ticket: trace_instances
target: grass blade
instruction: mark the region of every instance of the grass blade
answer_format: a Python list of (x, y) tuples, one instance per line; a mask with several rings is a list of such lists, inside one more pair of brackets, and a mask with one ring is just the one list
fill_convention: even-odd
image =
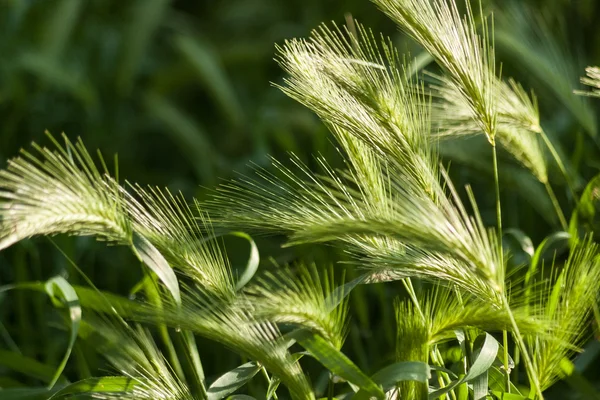
[(382, 388), (361, 371), (351, 360), (320, 336), (314, 333), (306, 331), (300, 331), (292, 336), (322, 364), (330, 371), (335, 374), (358, 386), (369, 396), (374, 396), (380, 399), (386, 397)]
[(212, 383), (207, 392), (208, 394), (208, 400), (221, 400), (247, 383), (259, 372), (262, 367), (255, 362), (248, 362), (250, 363), (243, 364), (219, 377), (216, 381)]
[(76, 339), (77, 339), (82, 313), (80, 302), (75, 289), (63, 278), (58, 276), (49, 280), (45, 285), (45, 290), (54, 302), (58, 302), (58, 298), (62, 297), (69, 309), (69, 313), (71, 322), (71, 332), (68, 346), (64, 356), (50, 383), (47, 388), (52, 389), (60, 377), (64, 369), (72, 351)]

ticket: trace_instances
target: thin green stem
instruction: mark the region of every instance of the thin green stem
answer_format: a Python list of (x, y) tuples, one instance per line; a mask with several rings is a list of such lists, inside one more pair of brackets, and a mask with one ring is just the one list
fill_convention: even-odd
[(509, 374), (510, 367), (509, 359), (508, 344), (508, 334), (506, 330), (503, 330), (502, 334), (503, 334), (504, 363), (505, 383), (505, 389), (507, 393), (510, 393), (510, 372)]
[[(268, 373), (264, 367), (262, 367), (261, 370), (262, 375), (264, 376), (269, 386), (271, 386), (272, 382), (271, 378), (268, 374)], [(274, 391), (272, 394), (272, 396), (274, 400), (278, 400), (278, 397)]]
[(563, 162), (551, 141), (549, 139), (543, 130), (540, 134), (543, 140), (550, 152), (564, 177), (576, 205), (578, 202), (578, 198), (575, 191), (573, 184), (567, 172)]
[[(498, 170), (497, 151), (495, 143), (492, 143), (493, 157), (494, 180), (495, 184), (496, 200), (496, 212), (498, 232), (498, 239), (502, 240), (503, 231), (502, 226), (502, 216), (500, 198), (499, 175)], [(500, 253), (500, 265), (503, 265), (503, 250)]]
[[(500, 195), (499, 176), (497, 154), (495, 142), (492, 142), (493, 161), (494, 177), (496, 197), (496, 212), (498, 232), (498, 237), (500, 241), (500, 266), (504, 268), (504, 262), (502, 242), (503, 233), (502, 222), (502, 217)], [(510, 392), (510, 381), (509, 366), (510, 364), (508, 350), (508, 335), (506, 330), (503, 330), (504, 363), (505, 385), (507, 392)]]
[(531, 383), (533, 387), (531, 391), (535, 390), (535, 393), (539, 396), (537, 400), (543, 400), (544, 398), (542, 392), (540, 383), (534, 368), (533, 363), (529, 354), (525, 346), (525, 343), (523, 339), (513, 314), (508, 303), (508, 301), (505, 297), (504, 302), (504, 306), (507, 313), (509, 317), (513, 330), (513, 335), (515, 340), (521, 351), (529, 377)]
[(565, 217), (552, 188), (548, 181), (546, 181), (545, 184), (546, 190), (551, 200), (556, 212), (563, 230), (566, 231), (568, 230), (568, 225), (566, 221)]

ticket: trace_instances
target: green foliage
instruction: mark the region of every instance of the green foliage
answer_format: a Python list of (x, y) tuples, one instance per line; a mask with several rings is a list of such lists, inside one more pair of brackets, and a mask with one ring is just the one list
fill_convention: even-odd
[[(18, 315), (23, 318), (27, 292), (45, 323), (69, 332), (41, 354), (23, 351), (11, 325), (0, 324), (0, 398), (250, 399), (254, 398), (455, 400), (564, 398), (559, 390), (563, 381), (590, 398), (599, 397), (578, 353), (588, 347), (592, 358), (600, 351), (592, 335), (599, 322), (600, 259), (595, 220), (597, 177), (586, 157), (597, 142), (592, 106), (569, 86), (576, 69), (542, 20), (520, 23), (517, 3), (499, 9), (499, 41), (486, 3), (462, 8), (453, 0), (375, 0), (376, 5), (426, 52), (414, 59), (400, 55), (397, 43), (348, 18), (345, 27), (322, 25), (307, 39), (292, 39), (278, 46), (276, 59), (288, 76), (277, 87), (316, 114), (335, 137), (340, 160), (320, 155), (311, 162), (294, 153), (285, 161), (257, 162), (252, 171), (221, 185), (204, 200), (188, 201), (184, 194), (120, 181), (116, 157), (113, 175), (100, 153), (94, 158), (79, 139), (75, 144), (63, 135), (64, 144), (48, 133), (52, 149), (33, 144), (34, 152), (24, 151), (0, 172), (0, 247), (3, 255), (14, 249), (17, 279), (0, 287), (0, 303), (17, 296)], [(161, 121), (192, 157), (201, 156), (195, 173), (206, 185), (227, 162), (201, 126), (175, 101), (179, 76), (191, 76), (203, 85), (225, 123), (236, 130), (250, 121), (252, 112), (243, 106), (212, 48), (167, 1), (133, 2), (129, 7), (136, 20), (119, 30), (122, 42), (113, 55), (119, 72), (106, 81), (91, 79), (92, 62), (75, 72), (77, 55), (85, 46), (68, 47), (72, 32), (89, 33), (78, 18), (88, 9), (105, 10), (101, 2), (59, 1), (42, 27), (37, 51), (29, 49), (0, 71), (5, 76), (34, 75), (41, 83), (64, 90), (87, 114), (85, 126), (103, 115), (101, 82), (120, 99), (117, 107), (142, 106), (149, 121)], [(122, 293), (98, 288), (56, 235), (90, 237), (129, 249), (142, 268), (140, 281)], [(39, 235), (51, 238), (77, 275), (29, 279), (26, 260), (17, 253)], [(557, 81), (538, 98), (514, 79), (503, 80), (496, 63), (496, 44), (506, 52), (521, 56), (534, 77)], [(575, 148), (561, 145), (556, 125), (545, 123), (541, 109), (551, 107), (571, 113), (572, 123), (587, 133)], [(286, 248), (297, 247), (298, 258), (288, 263), (291, 252), (279, 251), (265, 264), (263, 248), (284, 236)], [(8, 6), (6, 31), (18, 29), (31, 5)], [(541, 206), (530, 222), (518, 223), (524, 196), (544, 197), (528, 201)], [(600, 78), (598, 69), (591, 66), (582, 82), (592, 90), (578, 93), (597, 98)], [(243, 238), (250, 246), (248, 261), (228, 247), (231, 237)], [(180, 56), (174, 66), (157, 57), (155, 66), (146, 66), (146, 51)], [(169, 78), (140, 80), (148, 67), (169, 70)], [(153, 38), (163, 28), (170, 32), (168, 47), (156, 45)], [(248, 233), (280, 235), (261, 242)], [(552, 225), (529, 231), (542, 217)], [(50, 297), (53, 307), (35, 298), (40, 292)], [(114, 260), (120, 274), (130, 269)], [(479, 169), (473, 184), (467, 171)], [(466, 165), (450, 169), (449, 159)], [(535, 70), (543, 61), (556, 64)], [(515, 35), (529, 36), (520, 43)]]

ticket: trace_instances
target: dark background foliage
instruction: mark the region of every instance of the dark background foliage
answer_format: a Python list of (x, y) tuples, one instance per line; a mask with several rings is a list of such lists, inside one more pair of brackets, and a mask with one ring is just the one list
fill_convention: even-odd
[[(328, 134), (316, 117), (269, 84), (282, 82), (282, 72), (273, 59), (276, 45), (288, 38), (305, 36), (322, 22), (334, 21), (341, 25), (354, 17), (377, 32), (391, 36), (401, 51), (418, 55), (420, 50), (367, 0), (198, 0), (0, 0), (0, 161), (2, 165), (33, 140), (48, 145), (43, 131), (83, 138), (89, 149), (100, 149), (108, 160), (117, 152), (121, 179), (169, 188), (202, 199), (222, 179), (247, 171), (249, 162), (267, 166), (269, 154), (281, 160), (290, 150), (312, 166), (311, 155), (320, 153), (333, 160), (340, 160)], [(600, 3), (594, 0), (533, 0), (484, 4), (485, 10), (497, 13), (497, 56), (505, 76), (512, 76), (537, 93), (545, 129), (562, 144), (562, 149), (581, 185), (599, 171), (595, 105), (570, 96), (586, 66), (600, 64)], [(72, 259), (99, 287), (125, 294), (141, 277), (139, 265), (124, 251), (95, 243), (92, 239), (56, 237), (54, 241), (64, 254), (44, 238), (32, 240), (0, 253), (0, 284), (29, 280), (41, 280), (57, 274), (67, 275), (73, 284), (82, 279), (69, 264)], [(0, 348), (5, 348), (8, 332), (25, 354), (54, 366), (61, 357), (67, 335), (55, 328), (45, 296), (18, 292), (0, 298)], [(393, 357), (393, 286), (376, 285), (368, 290), (359, 287), (350, 306), (354, 311), (349, 354), (369, 371)], [(550, 204), (521, 169), (504, 161), (503, 199), (506, 226), (523, 230), (537, 242), (557, 227)], [(489, 225), (495, 223), (490, 156), (477, 141), (441, 149), (452, 165), (452, 173), (458, 187), (470, 182)], [(281, 250), (279, 238), (259, 240), (264, 267), (301, 258), (330, 262), (341, 257), (333, 248), (311, 246)], [(211, 349), (215, 374), (239, 363), (234, 355)], [(244, 242), (232, 241), (226, 244), (234, 266), (243, 264), (247, 251)], [(78, 375), (84, 355), (89, 358), (94, 351), (78, 346), (70, 373)], [(574, 201), (556, 173), (560, 202), (570, 212)], [(9, 375), (0, 386), (13, 384), (21, 377)], [(366, 295), (376, 300), (374, 309), (368, 309), (364, 301)], [(573, 63), (571, 69), (559, 65), (564, 56)], [(502, 21), (510, 11), (519, 23)], [(552, 44), (565, 53), (552, 54)], [(536, 24), (541, 21), (546, 28), (537, 31)], [(0, 376), (7, 376), (0, 360)]]

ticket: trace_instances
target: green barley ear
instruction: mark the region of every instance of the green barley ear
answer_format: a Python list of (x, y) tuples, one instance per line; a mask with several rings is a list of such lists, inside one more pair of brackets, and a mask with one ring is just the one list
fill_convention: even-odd
[[(521, 85), (512, 80), (505, 82), (498, 79), (494, 83), (496, 92), (497, 122), (497, 138), (501, 145), (510, 153), (525, 167), (530, 170), (541, 183), (548, 183), (548, 169), (541, 138), (542, 130), (540, 124), (538, 107), (535, 98), (531, 99)], [(450, 138), (481, 133), (481, 129), (466, 99), (460, 95), (460, 91), (453, 80), (445, 76), (430, 75), (438, 82), (430, 86), (436, 99), (433, 103), (432, 124), (437, 131), (437, 135)]]
[(283, 337), (275, 323), (268, 321), (258, 320), (253, 316), (254, 311), (247, 299), (242, 298), (231, 301), (227, 300), (201, 288), (196, 288), (184, 292), (182, 307), (173, 308), (162, 315), (153, 315), (149, 314), (143, 317), (150, 322), (155, 321), (164, 321), (170, 325), (194, 332), (199, 335), (222, 344), (238, 353), (258, 362), (274, 375), (280, 379), (283, 385), (287, 387), (293, 400), (314, 400), (314, 396), (311, 386), (298, 361), (288, 352), (289, 342)]
[(222, 203), (229, 206), (217, 217), (221, 223), (264, 232), (282, 232), (289, 233), (291, 244), (340, 240), (353, 251), (364, 266), (375, 272), (384, 272), (395, 278), (410, 276), (448, 280), (496, 304), (501, 304), (501, 295), (504, 285), (504, 266), (500, 262), (500, 246), (495, 233), (484, 227), (474, 202), (474, 216), (470, 216), (449, 180), (445, 181), (450, 198), (439, 183), (434, 188), (438, 194), (434, 199), (422, 189), (415, 178), (395, 164), (386, 164), (381, 160), (381, 182), (385, 183), (380, 194), (385, 197), (385, 202), (377, 203), (361, 186), (361, 182), (354, 180), (351, 171), (338, 173), (327, 168), (322, 176), (315, 176), (296, 159), (298, 173), (275, 162), (280, 171), (280, 177), (264, 170), (258, 170), (258, 179), (245, 178), (221, 187), (210, 208), (223, 210)]
[(130, 390), (113, 395), (101, 392), (95, 394), (92, 386), (87, 394), (90, 398), (107, 399), (132, 399), (146, 400), (161, 399), (184, 400), (193, 398), (187, 385), (179, 380), (159, 349), (150, 332), (139, 325), (130, 325), (122, 321), (114, 321), (104, 318), (90, 318), (85, 321), (83, 334), (95, 347), (100, 355), (105, 357), (118, 374), (131, 379)]
[[(35, 236), (61, 234), (80, 235), (91, 235), (103, 240), (131, 247), (134, 253), (156, 272), (162, 274), (161, 279), (177, 298), (179, 289), (172, 267), (194, 278), (198, 283), (225, 297), (232, 297), (235, 293), (233, 280), (229, 266), (213, 242), (206, 241), (201, 232), (211, 232), (210, 224), (199, 207), (195, 213), (181, 196), (174, 196), (169, 192), (151, 188), (144, 190), (133, 184), (135, 196), (128, 192), (111, 176), (101, 156), (99, 158), (102, 169), (98, 168), (81, 140), (74, 144), (64, 135), (65, 146), (59, 143), (48, 133), (54, 145), (54, 150), (32, 144), (38, 155), (22, 150), (22, 157), (10, 160), (7, 169), (0, 171), (0, 250), (24, 239)], [(151, 253), (142, 254), (143, 249)]]
[(600, 260), (597, 245), (588, 238), (579, 243), (572, 249), (568, 259), (562, 269), (556, 264), (552, 265), (553, 280), (550, 284), (542, 285), (541, 290), (546, 294), (538, 300), (544, 305), (544, 318), (548, 320), (554, 328), (548, 338), (537, 336), (529, 337), (528, 342), (533, 358), (535, 369), (543, 389), (549, 388), (555, 382), (562, 377), (560, 364), (563, 359), (572, 356), (588, 338), (589, 331), (588, 326), (593, 308), (597, 304), (600, 278)]
[(582, 95), (596, 97), (600, 97), (600, 67), (586, 67), (586, 77), (581, 78), (581, 83), (591, 87), (591, 91), (575, 91), (575, 93)]
[(462, 102), (467, 105), (479, 126), (479, 130), (485, 133), (490, 142), (494, 143), (497, 127), (496, 84), (494, 51), (491, 45), (487, 21), (483, 17), (481, 21), (482, 35), (478, 34), (475, 18), (468, 2), (466, 16), (462, 18), (454, 0), (436, 0), (432, 1), (410, 0), (373, 0), (398, 26), (430, 53), (449, 76)]
[(231, 299), (235, 297), (235, 285), (230, 266), (227, 259), (221, 252), (215, 240), (209, 240), (212, 233), (212, 228), (208, 217), (196, 200), (191, 207), (181, 194), (175, 196), (166, 189), (162, 190), (155, 187), (142, 188), (138, 185), (130, 184), (133, 189), (133, 195), (121, 188), (122, 197), (126, 200), (127, 212), (133, 222), (134, 229), (148, 239), (160, 252), (172, 267), (182, 272), (206, 289), (225, 298)]
[[(403, 301), (396, 301), (394, 305), (397, 326), (396, 345), (396, 360), (401, 362), (404, 361), (414, 361), (423, 362), (429, 364), (431, 329), (430, 321), (420, 308), (420, 305), (416, 304), (409, 300)], [(399, 383), (398, 390), (401, 398), (414, 399), (420, 399), (427, 398), (428, 390), (426, 383), (418, 382), (405, 381)]]
[[(315, 265), (307, 266), (300, 265), (295, 273), (288, 269), (267, 274), (259, 280), (257, 284), (250, 286), (245, 292), (252, 307), (254, 316), (259, 320), (265, 320), (280, 323), (289, 324), (315, 331), (321, 335), (335, 347), (341, 349), (347, 333), (347, 316), (348, 308), (347, 299), (343, 293), (334, 294), (333, 269), (321, 278)], [(336, 298), (328, 298), (332, 295)]]
[(358, 161), (366, 149), (355, 142), (362, 142), (378, 155), (386, 154), (401, 164), (413, 168), (413, 172), (423, 188), (429, 188), (433, 181), (437, 180), (435, 154), (429, 142), (429, 119), (426, 96), (417, 94), (413, 89), (414, 83), (410, 77), (408, 64), (400, 57), (390, 41), (383, 38), (376, 40), (372, 32), (357, 23), (356, 32), (343, 31), (337, 27), (330, 28), (324, 25), (318, 30), (313, 32), (310, 39), (288, 41), (278, 51), (278, 62), (289, 74), (282, 89), (288, 95), (314, 111), (330, 128), (347, 154), (351, 155), (350, 162)]
[(8, 169), (0, 171), (0, 249), (3, 249), (23, 239), (38, 235), (50, 235), (62, 233), (85, 235), (94, 235), (102, 239), (122, 244), (132, 242), (132, 228), (125, 211), (125, 204), (119, 192), (119, 185), (107, 175), (106, 167), (103, 172), (98, 169), (81, 141), (74, 144), (63, 135), (65, 146), (61, 145), (48, 134), (56, 149), (55, 151), (32, 144), (38, 156), (22, 149), (21, 157), (9, 161)]

